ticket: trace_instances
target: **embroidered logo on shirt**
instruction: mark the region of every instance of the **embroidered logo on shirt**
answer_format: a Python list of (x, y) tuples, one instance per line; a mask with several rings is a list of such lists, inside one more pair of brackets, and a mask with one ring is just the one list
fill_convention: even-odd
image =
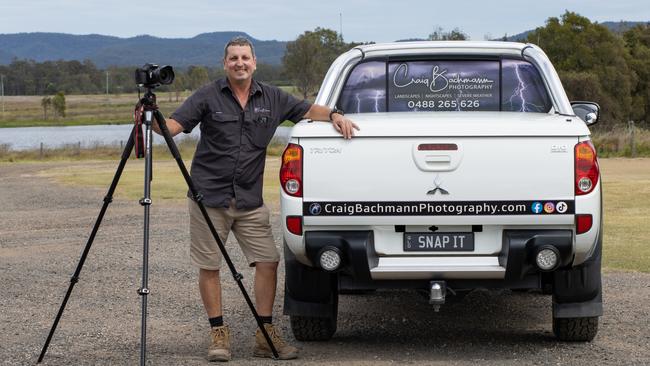
[(271, 111), (269, 109), (262, 107), (255, 107), (254, 110), (255, 113), (270, 113)]

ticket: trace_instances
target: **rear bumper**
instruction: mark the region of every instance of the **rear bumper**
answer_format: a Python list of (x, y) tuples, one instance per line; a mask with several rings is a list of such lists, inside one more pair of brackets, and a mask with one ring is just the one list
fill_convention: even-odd
[(529, 275), (541, 272), (535, 266), (535, 255), (540, 248), (550, 246), (556, 249), (560, 256), (560, 268), (566, 268), (573, 259), (573, 234), (571, 230), (504, 230), (502, 247), (499, 256), (377, 256), (374, 247), (373, 231), (309, 231), (305, 233), (305, 253), (311, 263), (318, 264), (321, 251), (327, 247), (337, 248), (341, 254), (343, 264), (339, 270), (343, 275), (351, 276), (359, 281), (392, 280), (472, 279), (477, 280), (519, 280)]
[[(342, 267), (337, 272), (327, 272), (317, 267), (306, 266), (285, 246), (285, 313), (289, 315), (316, 316), (330, 317), (339, 289), (374, 289), (383, 288), (426, 289), (431, 280), (443, 279), (451, 289), (495, 288), (524, 289), (538, 288), (553, 293), (553, 317), (560, 318), (599, 316), (603, 314), (602, 301), (601, 268), (602, 237), (599, 233), (592, 256), (581, 265), (572, 267), (571, 230), (505, 230), (503, 238), (504, 250), (491, 266), (467, 266), (463, 268), (457, 266), (450, 270), (441, 266), (435, 269), (413, 266), (403, 270), (401, 276), (391, 275), (388, 279), (389, 270), (380, 266), (381, 260), (374, 251), (372, 231), (315, 231), (306, 233), (306, 254), (313, 263), (318, 263), (317, 256), (325, 246), (335, 246), (342, 254)], [(557, 245), (562, 257), (562, 265), (556, 271), (543, 273), (535, 268), (531, 253), (535, 253), (535, 249), (544, 245)], [(401, 267), (393, 266), (394, 275)], [(498, 271), (491, 267), (500, 267)]]

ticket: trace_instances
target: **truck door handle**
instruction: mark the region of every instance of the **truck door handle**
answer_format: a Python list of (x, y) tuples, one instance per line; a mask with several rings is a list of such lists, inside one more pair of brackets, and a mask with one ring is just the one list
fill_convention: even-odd
[(427, 155), (424, 160), (425, 162), (430, 164), (443, 163), (450, 163), (452, 158), (448, 155)]

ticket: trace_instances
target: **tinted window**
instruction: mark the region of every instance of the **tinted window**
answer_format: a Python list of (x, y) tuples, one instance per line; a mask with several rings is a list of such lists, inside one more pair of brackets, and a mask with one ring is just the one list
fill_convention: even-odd
[(340, 96), (337, 106), (347, 113), (357, 113), (386, 112), (386, 66), (385, 62), (374, 61), (362, 63), (356, 66), (350, 74)]
[(391, 111), (493, 111), (548, 112), (552, 105), (540, 76), (533, 65), (523, 60), (503, 59), (505, 60), (441, 60), (392, 62), (376, 61), (361, 63), (352, 70), (341, 93), (337, 106), (349, 113), (367, 113)]
[(534, 112), (547, 112), (551, 109), (552, 104), (544, 86), (543, 81), (536, 68), (531, 64), (524, 61), (503, 59), (502, 65), (503, 76), (502, 110), (507, 111)]
[(463, 111), (470, 110), (499, 111), (499, 61), (426, 61), (389, 63), (388, 98), (390, 111)]

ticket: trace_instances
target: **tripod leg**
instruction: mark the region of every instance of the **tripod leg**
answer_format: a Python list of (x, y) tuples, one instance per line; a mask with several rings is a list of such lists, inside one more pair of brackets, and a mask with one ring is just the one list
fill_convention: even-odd
[(260, 318), (242, 282), (243, 277), (236, 269), (226, 250), (224, 245), (219, 236), (202, 202), (202, 196), (196, 189), (190, 176), (183, 162), (180, 154), (167, 128), (165, 120), (160, 111), (154, 110), (155, 116), (159, 124), (163, 136), (192, 194), (199, 207), (206, 222), (213, 236), (217, 243), (222, 254), (250, 309), (254, 316), (260, 330), (264, 336), (272, 352), (275, 359), (279, 358), (277, 351)]
[(118, 183), (126, 163), (132, 151), (134, 144), (135, 126), (123, 151), (121, 159), (111, 184), (106, 195), (103, 200), (104, 202), (81, 256), (74, 273), (70, 280), (70, 284), (63, 300), (42, 350), (38, 359), (38, 363), (41, 363), (46, 353), (50, 343), (70, 296), (74, 286), (78, 282), (80, 273), (84, 264), (109, 204), (112, 202), (113, 194)]
[(147, 295), (151, 292), (148, 288), (148, 261), (149, 239), (150, 214), (151, 196), (152, 166), (152, 130), (151, 126), (152, 120), (152, 111), (145, 111), (144, 123), (145, 125), (145, 166), (144, 189), (144, 198), (140, 199), (140, 203), (144, 208), (144, 223), (143, 246), (143, 258), (142, 281), (142, 285), (138, 292), (142, 299), (141, 322), (141, 342), (140, 365), (143, 366), (146, 364), (146, 339), (147, 317)]

